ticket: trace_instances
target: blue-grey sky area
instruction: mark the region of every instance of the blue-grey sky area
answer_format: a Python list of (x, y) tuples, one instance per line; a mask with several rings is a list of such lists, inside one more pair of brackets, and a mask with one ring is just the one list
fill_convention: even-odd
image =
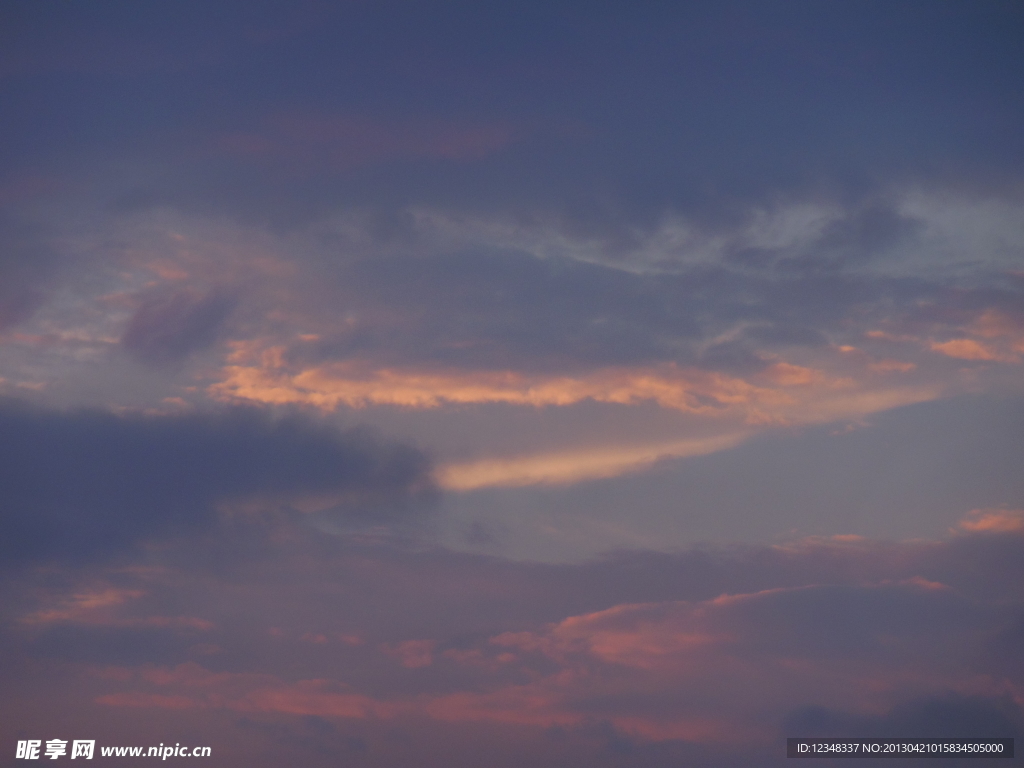
[(99, 746), (170, 743), (211, 746), (218, 765), (476, 766), (484, 753), (493, 765), (782, 765), (786, 735), (1015, 736), (1024, 727), (1024, 375), (1024, 5), (1015, 0), (714, 2), (75, 2), (0, 0), (0, 651), (0, 755), (27, 740), (95, 738)]

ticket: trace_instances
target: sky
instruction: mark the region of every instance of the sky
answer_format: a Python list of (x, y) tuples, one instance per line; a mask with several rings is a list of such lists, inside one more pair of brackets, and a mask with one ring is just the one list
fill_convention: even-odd
[(91, 739), (99, 746), (209, 745), (211, 766), (783, 766), (787, 736), (1024, 737), (1024, 5), (1014, 0), (711, 2), (190, 2), (0, 0), (0, 697), (0, 754), (10, 761), (20, 740)]

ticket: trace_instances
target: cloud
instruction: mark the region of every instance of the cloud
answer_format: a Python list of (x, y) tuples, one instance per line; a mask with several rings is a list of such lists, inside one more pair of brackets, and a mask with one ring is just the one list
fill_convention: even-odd
[[(129, 712), (140, 709), (227, 711), (272, 717), (323, 717), (337, 723), (428, 722), (456, 727), (468, 738), (502, 729), (566, 729), (573, 738), (603, 726), (636, 747), (680, 742), (760, 753), (784, 735), (943, 735), (942, 729), (1006, 736), (1019, 728), (1023, 682), (998, 650), (1009, 641), (1024, 594), (996, 595), (989, 587), (1019, 572), (1022, 539), (1017, 532), (964, 533), (944, 541), (881, 542), (855, 537), (808, 539), (782, 546), (655, 555), (651, 553), (620, 554), (578, 565), (547, 566), (435, 552), (408, 553), (343, 549), (301, 560), (304, 576), (282, 593), (296, 596), (285, 605), (256, 583), (241, 605), (233, 588), (234, 610), (258, 614), (264, 627), (283, 611), (291, 615), (291, 631), (253, 634), (250, 622), (211, 631), (243, 632), (261, 648), (259, 670), (218, 659), (106, 669), (101, 685), (93, 685), (97, 703)], [(370, 629), (378, 639), (362, 645), (341, 641), (335, 628), (374, 616), (381, 599), (393, 608), (399, 623)], [(318, 616), (323, 640), (310, 645), (302, 631)], [(340, 599), (348, 609), (325, 624), (323, 607)], [(373, 589), (355, 589), (353, 573), (373, 574)], [(1001, 565), (1003, 549), (1018, 562), (1012, 574)], [(313, 582), (330, 588), (312, 595), (305, 591)], [(990, 584), (975, 581), (982, 571), (989, 571)]]
[(603, 449), (591, 449), (499, 459), (487, 459), (464, 463), (452, 463), (439, 467), (436, 475), (442, 488), (458, 491), (465, 491), (494, 486), (512, 487), (539, 484), (572, 483), (591, 479), (612, 477), (645, 467), (663, 459), (707, 454), (733, 447), (743, 440), (747, 435), (741, 434), (639, 446), (616, 446)]
[(974, 509), (957, 525), (961, 530), (975, 533), (994, 532), (1014, 532), (1024, 530), (1024, 510), (994, 509)]
[(648, 403), (719, 424), (718, 434), (633, 444), (597, 441), (559, 451), (451, 462), (439, 470), (439, 480), (446, 488), (464, 490), (490, 486), (519, 486), (543, 483), (568, 483), (623, 474), (665, 458), (707, 454), (735, 446), (755, 432), (772, 426), (812, 424), (859, 417), (898, 406), (935, 399), (939, 393), (930, 384), (893, 381), (887, 375), (907, 373), (907, 365), (885, 365), (880, 372), (866, 365), (879, 379), (838, 376), (816, 369), (778, 361), (744, 377), (669, 364), (650, 368), (603, 368), (571, 376), (531, 374), (510, 370), (501, 371), (375, 368), (368, 362), (354, 360), (295, 371), (289, 370), (284, 349), (239, 348), (235, 359), (257, 361), (256, 365), (228, 365), (222, 370), (222, 379), (207, 388), (211, 397), (229, 402), (253, 402), (272, 405), (303, 404), (329, 411), (342, 407), (358, 409), (381, 405), (415, 409), (436, 409), (461, 405), (502, 404), (534, 408), (566, 407), (587, 402), (624, 406)]
[[(928, 199), (910, 214), (902, 212), (917, 193), (903, 190), (873, 203), (891, 216), (920, 222), (892, 241), (893, 257), (833, 260), (825, 231), (834, 225), (860, 226), (861, 206), (819, 201), (750, 205), (729, 222), (710, 225), (680, 211), (668, 211), (651, 221), (624, 220), (594, 231), (549, 211), (513, 214), (424, 206), (344, 206), (290, 231), (168, 210), (133, 212), (98, 224), (99, 232), (79, 233), (104, 280), (86, 284), (81, 297), (43, 308), (32, 331), (38, 337), (115, 336), (136, 360), (188, 362), (188, 355), (223, 339), (223, 390), (277, 389), (281, 399), (349, 403), (528, 402), (531, 398), (516, 390), (618, 371), (649, 378), (669, 367), (763, 386), (758, 377), (784, 383), (783, 366), (817, 370), (835, 381), (850, 379), (870, 388), (872, 379), (889, 373), (934, 390), (959, 384), (953, 361), (967, 356), (995, 370), (1019, 358), (1015, 316), (1020, 290), (1002, 272), (1005, 254), (981, 236), (954, 250), (950, 233), (932, 232), (937, 205)], [(277, 351), (289, 381), (267, 380), (243, 351)], [(967, 199), (950, 206), (969, 222), (981, 216)], [(921, 264), (921, 253), (943, 242), (942, 257)], [(865, 354), (839, 363), (836, 352), (852, 346)], [(1000, 220), (1004, 239), (1019, 237), (1014, 224)], [(956, 260), (965, 249), (979, 255), (970, 265)], [(765, 258), (737, 260), (736, 254), (754, 251)], [(556, 392), (537, 397), (543, 403), (560, 402)], [(505, 374), (524, 377), (520, 383), (494, 380)], [(109, 343), (92, 354), (110, 355)], [(84, 283), (70, 272), (61, 279)]]
[(8, 562), (45, 557), (84, 559), (119, 550), (142, 540), (202, 529), (213, 521), (217, 504), (252, 499), (300, 500), (312, 496), (332, 496), (342, 504), (358, 504), (362, 509), (399, 504), (431, 489), (429, 462), (423, 454), (407, 446), (384, 443), (362, 429), (339, 431), (296, 416), (276, 419), (253, 409), (228, 409), (217, 412), (170, 415), (112, 414), (99, 411), (58, 412), (38, 409), (6, 400), (0, 404), (4, 528), (4, 555)]
[(390, 655), (397, 657), (403, 666), (411, 669), (428, 666), (433, 663), (433, 651), (435, 643), (431, 640), (409, 640), (397, 644), (393, 647), (384, 646), (382, 650)]
[[(663, 408), (705, 416), (732, 417), (749, 424), (825, 421), (933, 398), (937, 394), (926, 386), (878, 385), (868, 377), (862, 382), (779, 360), (768, 364), (746, 378), (670, 363), (648, 367), (604, 367), (574, 375), (526, 373), (514, 370), (406, 369), (375, 367), (371, 361), (356, 359), (298, 370), (287, 362), (286, 350), (279, 346), (261, 350), (258, 344), (239, 344), (231, 361), (257, 364), (224, 366), (221, 380), (208, 387), (212, 397), (275, 404), (301, 403), (331, 410), (343, 405), (354, 408), (383, 404), (417, 408), (436, 408), (446, 404), (502, 403), (533, 407), (574, 405), (586, 400), (625, 405), (651, 400)], [(907, 367), (888, 365), (880, 373), (907, 372)]]
[(809, 707), (792, 712), (785, 718), (783, 728), (786, 735), (807, 734), (813, 733), (816, 737), (836, 736), (841, 738), (855, 734), (868, 734), (879, 737), (901, 737), (905, 734), (936, 738), (1010, 738), (1020, 733), (1024, 724), (1021, 705), (1008, 696), (985, 696), (954, 693), (917, 699), (902, 703), (882, 715), (867, 715), (831, 710), (819, 707)]
[[(853, 536), (806, 538), (781, 545), (698, 549), (675, 553), (623, 552), (577, 564), (548, 565), (324, 536), (290, 518), (279, 518), (257, 548), (225, 558), (230, 541), (167, 540), (140, 565), (58, 566), (17, 575), (19, 600), (4, 602), (1, 639), (9, 658), (33, 659), (34, 669), (51, 669), (68, 712), (100, 712), (100, 718), (127, 725), (157, 709), (163, 727), (183, 728), (198, 713), (202, 739), (216, 727), (230, 741), (241, 715), (273, 728), (293, 729), (313, 716), (380, 749), (382, 732), (405, 731), (428, 760), (442, 749), (429, 734), (443, 733), (469, 751), (511, 740), (550, 756), (555, 735), (582, 750), (626, 749), (639, 756), (687, 748), (707, 749), (709, 764), (734, 764), (771, 753), (781, 735), (851, 734), (907, 736), (948, 729), (1006, 736), (1018, 729), (1024, 680), (1012, 650), (1020, 641), (1022, 542), (1019, 530), (962, 531), (941, 541), (879, 541)], [(237, 542), (262, 522), (241, 520), (210, 535)], [(298, 741), (289, 747), (294, 757), (310, 747)], [(32, 719), (14, 712), (14, 725)]]
[(1001, 359), (998, 355), (984, 345), (972, 339), (954, 339), (943, 343), (934, 342), (929, 345), (932, 350), (953, 358), (976, 361), (991, 361)]
[(186, 290), (179, 290), (168, 294), (146, 297), (132, 316), (120, 341), (122, 347), (139, 360), (155, 364), (179, 362), (193, 352), (204, 349), (213, 344), (234, 303), (234, 299), (224, 292), (215, 290), (202, 295)]
[[(230, 366), (225, 369), (225, 380), (212, 386), (210, 394), (262, 402), (305, 403), (331, 409), (343, 404), (354, 408), (378, 403), (433, 409), (445, 403), (506, 403), (536, 407), (570, 405), (589, 399), (601, 402), (625, 404), (652, 399), (664, 407), (690, 412), (707, 413), (749, 403), (784, 404), (788, 399), (784, 394), (739, 379), (693, 369), (681, 370), (671, 365), (658, 369), (604, 369), (585, 377), (523, 375), (516, 371), (428, 371), (372, 370), (354, 361), (301, 371), (294, 376), (252, 367)], [(785, 386), (809, 384), (816, 372), (789, 366), (772, 382)], [(841, 388), (843, 382), (825, 382)], [(275, 359), (271, 349), (268, 359)]]
[(42, 304), (52, 283), (58, 258), (44, 228), (13, 215), (3, 210), (0, 203), (0, 333), (25, 320)]
[[(113, 391), (104, 402), (218, 401), (317, 406), (325, 410), (397, 411), (438, 410), (437, 423), (496, 406), (551, 412), (599, 403), (611, 409), (657, 409), (722, 423), (715, 435), (690, 430), (584, 438), (576, 428), (533, 448), (516, 442), (515, 416), (484, 445), (444, 457), (446, 483), (453, 488), (577, 482), (633, 472), (665, 456), (691, 455), (767, 429), (848, 419), (1004, 382), (1011, 389), (1018, 291), (1007, 277), (992, 283), (979, 265), (980, 288), (920, 272), (911, 259), (934, 220), (934, 210), (904, 215), (899, 193), (867, 215), (859, 204), (790, 203), (744, 209), (728, 226), (703, 224), (678, 213), (614, 233), (580, 230), (550, 214), (522, 217), (411, 206), (393, 212), (355, 207), (289, 233), (168, 211), (126, 214), (110, 232), (93, 233), (87, 245), (119, 270), (101, 270), (90, 295), (43, 306), (28, 329), (4, 348), (8, 387), (37, 385), (43, 402), (96, 402), (98, 392)], [(926, 221), (879, 238), (885, 248), (906, 249), (899, 275), (877, 270), (870, 260), (813, 261), (823, 239), (860, 242), (851, 230), (880, 216), (890, 222), (904, 218)], [(971, 338), (999, 359), (966, 361), (933, 352), (929, 339)], [(117, 336), (128, 356), (155, 363), (149, 374), (118, 358)], [(735, 260), (735, 254), (757, 248), (765, 260)], [(120, 261), (101, 249), (107, 241), (117, 242)], [(962, 200), (963, 218), (979, 214)]]

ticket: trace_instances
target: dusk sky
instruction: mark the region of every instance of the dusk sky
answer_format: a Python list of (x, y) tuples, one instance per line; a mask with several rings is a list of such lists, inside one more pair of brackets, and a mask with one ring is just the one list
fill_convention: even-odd
[[(12, 765), (19, 740), (95, 739), (98, 745), (209, 745), (213, 756), (185, 762), (228, 768), (351, 766), (371, 768), (784, 766), (786, 736), (1024, 737), (1024, 4), (1018, 0), (780, 0), (757, 2), (428, 2), (0, 0), (0, 765)], [(96, 766), (146, 763), (96, 754)]]

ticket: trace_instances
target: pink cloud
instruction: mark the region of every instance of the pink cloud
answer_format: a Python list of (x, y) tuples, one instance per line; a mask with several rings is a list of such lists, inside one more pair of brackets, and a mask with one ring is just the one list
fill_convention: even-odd
[(984, 338), (990, 339), (1008, 337), (1019, 340), (1024, 339), (1024, 318), (1018, 312), (1016, 315), (994, 309), (987, 309), (975, 320), (971, 327), (972, 332)]
[(433, 662), (433, 650), (436, 642), (430, 640), (409, 640), (393, 646), (382, 646), (382, 650), (389, 655), (397, 657), (403, 666), (409, 669), (430, 666)]
[(683, 740), (708, 743), (755, 742), (773, 738), (770, 725), (781, 713), (807, 703), (862, 713), (885, 711), (909, 694), (924, 696), (951, 690), (999, 696), (1005, 682), (977, 672), (961, 657), (965, 631), (962, 601), (947, 586), (921, 576), (858, 586), (805, 586), (726, 595), (704, 600), (623, 604), (522, 631), (500, 633), (474, 646), (448, 649), (435, 659), (436, 640), (410, 640), (382, 647), (410, 670), (441, 662), (472, 671), (475, 678), (456, 691), (432, 690), (383, 697), (332, 679), (286, 680), (276, 676), (210, 671), (192, 663), (172, 668), (145, 668), (126, 678), (107, 675), (106, 679), (139, 689), (103, 695), (96, 700), (109, 706), (218, 709), (350, 719), (410, 717), (454, 723), (539, 727), (580, 727), (598, 719), (642, 740)]
[(971, 339), (955, 339), (941, 343), (934, 342), (929, 345), (932, 350), (953, 358), (976, 361), (994, 361), (1000, 359), (999, 355), (985, 345)]
[[(209, 656), (184, 639), (175, 653), (189, 653), (195, 662), (86, 669), (71, 663), (58, 671), (79, 699), (122, 711), (98, 715), (121, 723), (135, 718), (173, 723), (242, 720), (298, 729), (311, 718), (327, 719), (333, 732), (364, 735), (394, 730), (439, 734), (463, 743), (542, 742), (555, 732), (572, 744), (606, 732), (642, 748), (764, 751), (774, 743), (787, 716), (813, 706), (859, 718), (879, 717), (908, 702), (951, 695), (1024, 702), (1019, 666), (996, 642), (1011, 629), (1005, 606), (1019, 604), (1019, 529), (992, 521), (1017, 519), (1005, 510), (980, 510), (945, 541), (881, 542), (850, 535), (801, 539), (784, 546), (660, 555), (638, 553), (575, 566), (547, 566), (434, 552), (296, 550), (297, 559), (253, 569), (254, 582), (247, 587), (182, 572), (118, 576), (117, 586), (72, 590), (79, 604), (137, 608), (161, 595), (170, 605), (199, 601), (217, 617), (218, 654)], [(338, 624), (322, 623), (340, 600), (346, 609)], [(307, 642), (322, 634), (328, 643), (315, 648), (299, 640), (312, 626)], [(373, 623), (383, 602), (393, 608), (386, 621)], [(134, 578), (146, 580), (145, 596), (130, 588)], [(265, 629), (287, 627), (274, 637)]]

